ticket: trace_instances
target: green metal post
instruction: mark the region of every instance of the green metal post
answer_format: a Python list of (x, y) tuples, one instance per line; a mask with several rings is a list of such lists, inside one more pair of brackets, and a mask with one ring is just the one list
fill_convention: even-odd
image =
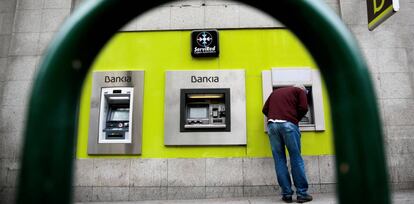
[(319, 1), (313, 0), (286, 0), (271, 7), (261, 1), (254, 2), (254, 6), (272, 15), (288, 27), (302, 41), (316, 61), (319, 67), (328, 89), (333, 121), (338, 189), (339, 203), (389, 203), (389, 193), (383, 143), (381, 124), (378, 113), (376, 98), (366, 64), (354, 38), (336, 14), (327, 6)]
[(313, 56), (319, 67), (328, 89), (333, 122), (339, 202), (344, 203), (389, 203), (389, 192), (387, 180), (387, 174), (384, 153), (381, 124), (378, 113), (376, 98), (366, 64), (354, 38), (336, 14), (327, 6), (319, 1), (311, 0), (286, 0), (279, 6), (270, 7), (263, 3), (253, 3), (260, 9), (272, 15), (283, 23), (296, 34)]
[[(166, 1), (148, 1), (144, 4), (133, 0), (93, 0), (85, 3), (66, 21), (49, 48), (43, 61), (32, 91), (26, 128), (17, 203), (69, 203), (71, 196), (72, 165), (74, 157), (74, 145), (77, 116), (77, 106), (83, 82), (93, 60), (108, 40), (125, 24), (136, 16)], [(248, 3), (268, 13), (283, 23), (297, 35), (311, 53), (318, 65), (327, 85), (331, 104), (335, 143), (339, 197), (340, 203), (389, 203), (387, 178), (382, 139), (382, 132), (373, 88), (363, 59), (352, 36), (337, 16), (318, 0), (280, 0), (271, 5), (266, 1), (243, 0)]]

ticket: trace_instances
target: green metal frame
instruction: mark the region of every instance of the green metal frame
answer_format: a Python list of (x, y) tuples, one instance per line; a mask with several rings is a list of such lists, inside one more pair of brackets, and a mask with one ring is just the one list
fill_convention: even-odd
[[(69, 17), (51, 44), (44, 58), (32, 91), (25, 133), (22, 162), (19, 178), (18, 203), (71, 203), (71, 184), (78, 111), (78, 105), (82, 86), (86, 75), (95, 57), (110, 38), (124, 25), (138, 15), (167, 1), (156, 0), (146, 1), (145, 5), (141, 1), (131, 0), (95, 0), (87, 1)], [(328, 89), (332, 112), (337, 170), (338, 193), (340, 203), (389, 203), (389, 194), (381, 128), (374, 91), (365, 63), (353, 37), (338, 17), (322, 2), (314, 0), (278, 0), (273, 6), (266, 1), (243, 0), (242, 2), (252, 5), (276, 18), (290, 29), (302, 42), (311, 53), (319, 67)]]

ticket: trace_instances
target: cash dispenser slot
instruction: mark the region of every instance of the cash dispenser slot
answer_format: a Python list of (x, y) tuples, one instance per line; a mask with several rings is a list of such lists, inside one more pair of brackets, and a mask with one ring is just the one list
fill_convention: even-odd
[(211, 132), (230, 131), (230, 108), (230, 89), (181, 89), (181, 108), (180, 131), (183, 132), (201, 132), (199, 131)]
[(131, 143), (131, 132), (132, 112), (133, 88), (129, 87), (115, 87), (111, 88), (102, 88), (101, 101), (100, 117), (99, 132), (99, 139), (98, 143)]

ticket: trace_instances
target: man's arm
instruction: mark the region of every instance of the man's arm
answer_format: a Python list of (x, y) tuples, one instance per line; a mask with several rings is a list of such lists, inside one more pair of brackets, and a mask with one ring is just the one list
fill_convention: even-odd
[(298, 112), (298, 118), (299, 116), (298, 120), (301, 120), (305, 114), (306, 114), (308, 110), (308, 106), (307, 97), (305, 91), (301, 90), (299, 91), (299, 95)]

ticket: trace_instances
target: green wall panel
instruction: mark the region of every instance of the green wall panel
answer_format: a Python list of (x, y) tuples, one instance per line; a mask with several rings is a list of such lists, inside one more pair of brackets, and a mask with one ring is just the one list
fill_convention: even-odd
[[(313, 68), (317, 68), (310, 55), (294, 35), (284, 29), (247, 29), (243, 30), (219, 30), (220, 50), (220, 56), (216, 58), (192, 58), (190, 52), (190, 31), (127, 32), (122, 32), (118, 34), (107, 44), (94, 63), (92, 71), (139, 70), (145, 70), (142, 156), (115, 156), (111, 155), (103, 156), (87, 156), (87, 148), (90, 100), (92, 81), (91, 73), (89, 73), (83, 89), (80, 107), (77, 152), (77, 158), (100, 158), (104, 157), (119, 158), (178, 158), (233, 157), (271, 157), (271, 152), (268, 138), (263, 129), (263, 116), (261, 112), (262, 104), (262, 93), (261, 70), (269, 70), (273, 67), (296, 67), (305, 66)], [(167, 147), (163, 145), (164, 129), (164, 108), (165, 70), (190, 70), (197, 70), (220, 69), (246, 69), (247, 146), (205, 146), (183, 147)], [(326, 131), (320, 132), (303, 132), (302, 137), (302, 151), (304, 155), (328, 155), (333, 154), (332, 133), (329, 104), (325, 85), (323, 91)]]

